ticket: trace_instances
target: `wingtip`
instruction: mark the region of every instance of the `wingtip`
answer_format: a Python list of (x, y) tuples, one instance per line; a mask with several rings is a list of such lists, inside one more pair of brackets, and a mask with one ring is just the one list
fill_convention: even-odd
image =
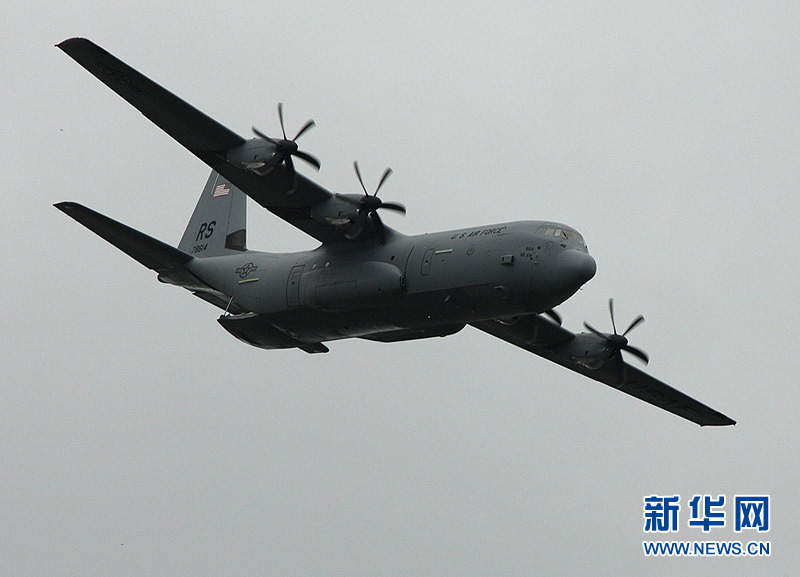
[(63, 201), (55, 204), (53, 206), (63, 212), (67, 212), (79, 206), (77, 203), (70, 201)]
[(79, 43), (87, 42), (87, 39), (80, 37), (72, 37), (59, 42), (55, 46), (63, 50), (64, 50), (71, 45)]
[(94, 49), (105, 53), (105, 50), (87, 38), (81, 37), (71, 37), (55, 45), (58, 48), (75, 59), (75, 55), (81, 54), (85, 51)]
[(728, 417), (724, 417), (726, 419), (719, 422), (705, 423), (700, 423), (700, 427), (713, 426), (711, 427), (718, 426), (735, 426), (738, 422)]

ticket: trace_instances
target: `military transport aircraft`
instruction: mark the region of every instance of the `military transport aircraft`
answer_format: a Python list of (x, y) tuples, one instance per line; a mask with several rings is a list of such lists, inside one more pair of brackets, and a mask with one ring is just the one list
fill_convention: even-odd
[[(352, 337), (384, 342), (447, 336), (471, 326), (700, 425), (732, 425), (735, 421), (624, 362), (623, 351), (647, 364), (648, 355), (628, 343), (627, 334), (644, 319), (639, 315), (621, 335), (616, 329), (612, 300), (609, 304), (613, 333), (604, 333), (585, 323), (587, 331), (576, 335), (563, 327), (555, 309), (595, 275), (596, 266), (581, 235), (570, 226), (548, 221), (510, 222), (407, 237), (383, 224), (379, 211), (406, 212), (401, 204), (383, 201), (377, 194), (391, 171), (387, 170), (370, 194), (354, 164), (364, 194), (332, 193), (295, 171), (294, 158), (320, 168), (317, 158), (299, 149), (296, 140), (315, 124), (309, 120), (291, 140), (285, 134), (282, 107), (278, 107), (282, 136), (272, 138), (254, 128), (255, 138), (246, 139), (218, 123), (85, 38), (71, 38), (57, 46), (213, 169), (177, 249), (74, 202), (60, 202), (56, 207), (156, 273), (160, 281), (180, 286), (225, 311), (217, 320), (230, 333), (248, 344), (265, 349), (298, 348), (309, 353), (328, 352), (325, 342)], [(286, 254), (267, 253), (246, 249), (246, 196), (322, 243), (316, 250)]]

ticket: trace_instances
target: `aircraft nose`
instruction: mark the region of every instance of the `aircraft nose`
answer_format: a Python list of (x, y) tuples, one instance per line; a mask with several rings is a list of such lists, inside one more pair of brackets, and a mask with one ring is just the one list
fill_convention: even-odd
[(581, 286), (593, 278), (596, 272), (596, 263), (592, 256), (585, 252), (573, 249), (568, 249), (559, 254), (557, 259), (559, 268), (564, 276), (577, 284)]

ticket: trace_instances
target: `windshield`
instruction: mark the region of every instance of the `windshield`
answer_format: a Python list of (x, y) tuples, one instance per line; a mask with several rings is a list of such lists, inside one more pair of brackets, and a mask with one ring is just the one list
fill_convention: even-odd
[(540, 225), (536, 230), (536, 234), (548, 237), (553, 237), (561, 241), (573, 241), (579, 246), (585, 248), (586, 246), (584, 239), (577, 231), (563, 225), (553, 224)]

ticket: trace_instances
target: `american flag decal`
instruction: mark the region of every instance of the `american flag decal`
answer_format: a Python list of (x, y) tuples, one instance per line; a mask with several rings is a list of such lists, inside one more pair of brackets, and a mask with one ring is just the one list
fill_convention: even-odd
[(230, 191), (230, 187), (227, 183), (223, 183), (216, 186), (213, 192), (212, 197), (217, 197), (224, 196), (228, 195)]

